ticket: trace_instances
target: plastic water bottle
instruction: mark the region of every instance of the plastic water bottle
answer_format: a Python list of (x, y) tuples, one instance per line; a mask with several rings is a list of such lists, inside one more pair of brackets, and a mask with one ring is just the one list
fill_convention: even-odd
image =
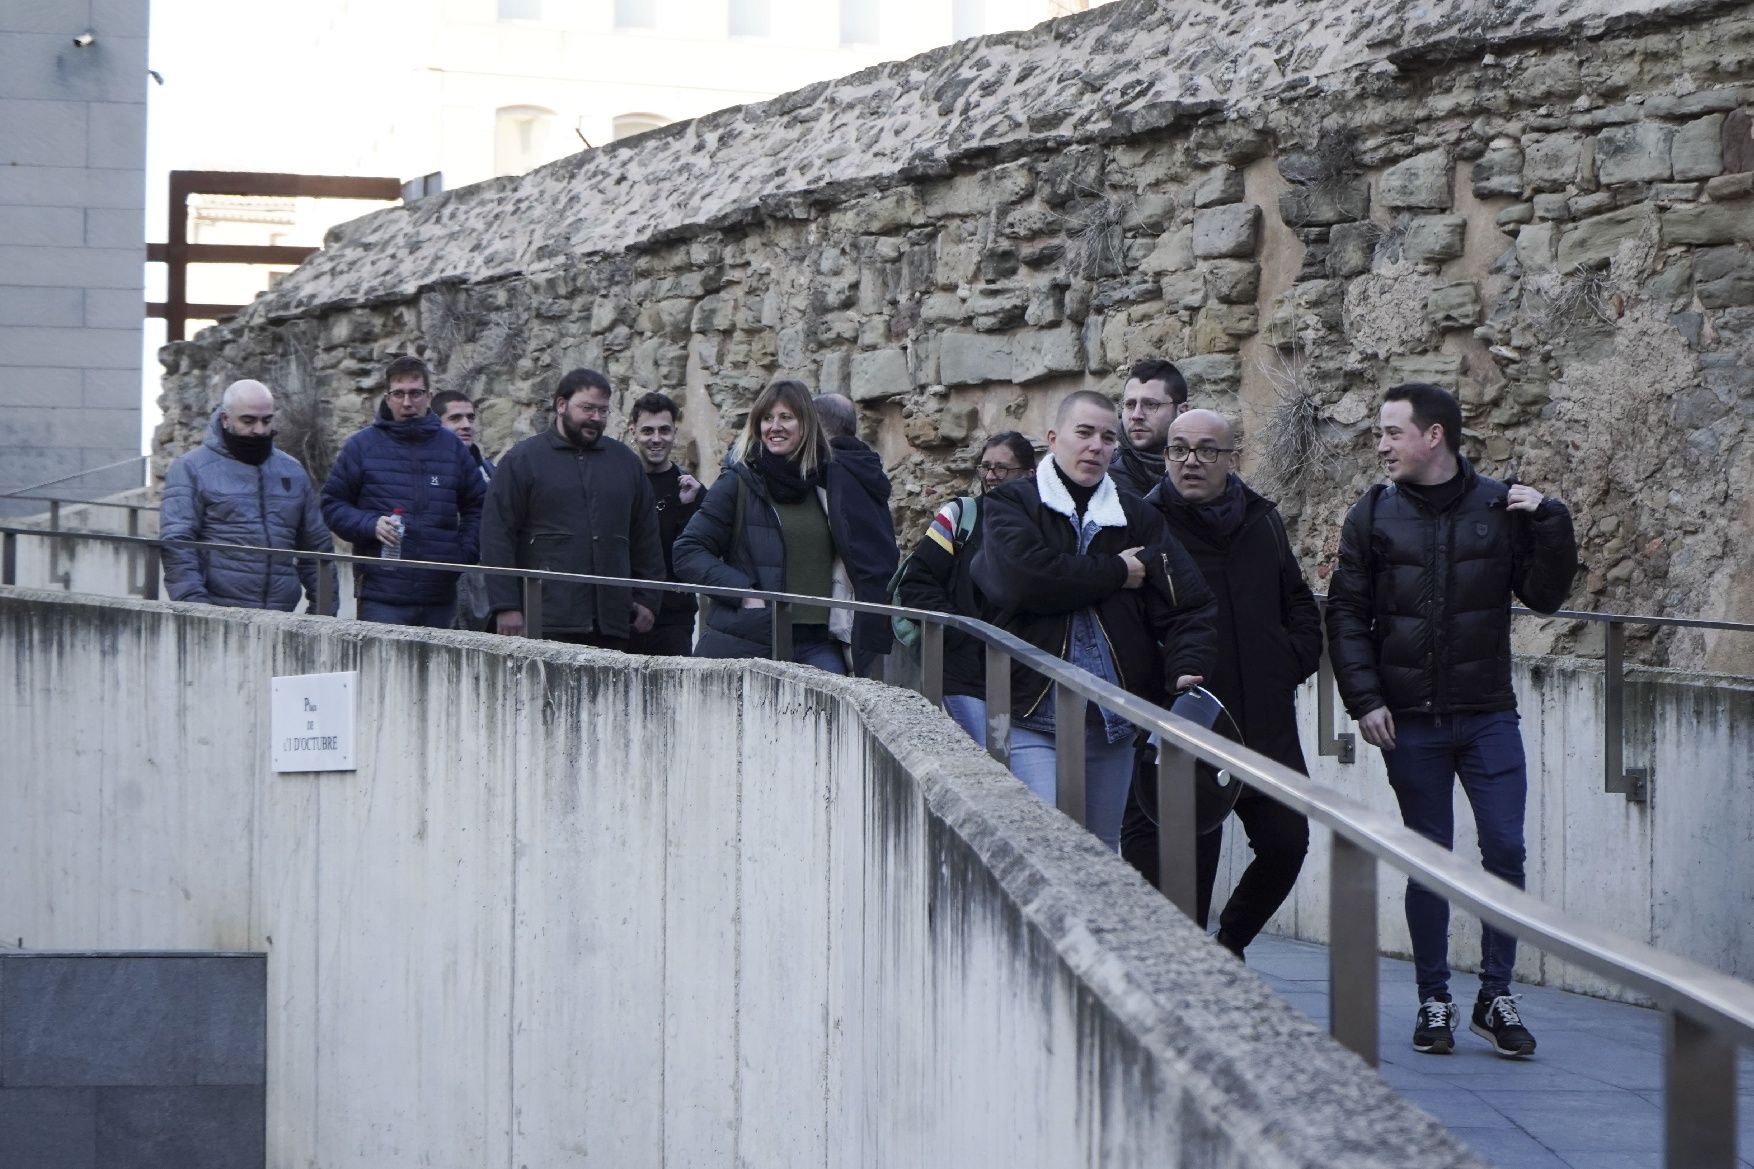
[(402, 554), (401, 541), (406, 535), (406, 525), (401, 508), (396, 508), (389, 517), (398, 535), (398, 543), (394, 545), (385, 544), (380, 547), (380, 557), (390, 559), (400, 559)]

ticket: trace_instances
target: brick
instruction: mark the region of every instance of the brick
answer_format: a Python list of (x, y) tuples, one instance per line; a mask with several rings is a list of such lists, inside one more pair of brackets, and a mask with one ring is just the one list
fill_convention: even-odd
[[(79, 289), (0, 286), (0, 326), (30, 326), (77, 327), (85, 324), (85, 293)], [(9, 386), (6, 400), (12, 401)], [(6, 209), (0, 208), (1, 215)]]
[(11, 366), (96, 368), (137, 370), (141, 367), (141, 329), (106, 329), (0, 326), (0, 367)]

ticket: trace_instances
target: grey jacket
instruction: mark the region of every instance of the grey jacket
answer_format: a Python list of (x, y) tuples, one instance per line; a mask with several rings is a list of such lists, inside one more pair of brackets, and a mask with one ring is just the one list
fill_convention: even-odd
[[(216, 409), (202, 445), (174, 461), (167, 474), (161, 503), (160, 537), (325, 552), (334, 550), (331, 535), (322, 518), (315, 491), (301, 463), (277, 449), (259, 467), (238, 461), (225, 448)], [(301, 587), (315, 609), (317, 563), (247, 553), (165, 547), (162, 558), (167, 592), (172, 600), (201, 602), (224, 606), (293, 611), (299, 602)], [(335, 611), (334, 567), (323, 566), (330, 577), (331, 616)]]

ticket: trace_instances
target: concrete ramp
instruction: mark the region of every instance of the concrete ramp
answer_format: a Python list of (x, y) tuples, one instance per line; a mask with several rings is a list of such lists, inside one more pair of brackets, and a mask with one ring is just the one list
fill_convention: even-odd
[[(0, 935), (34, 949), (138, 948), (264, 950), (268, 956), (268, 1163), (272, 1166), (1026, 1166), (1473, 1166), (1481, 1163), (1215, 946), (1093, 840), (1035, 799), (913, 694), (772, 663), (644, 660), (541, 643), (179, 605), (0, 590), (0, 637), (11, 672), (1, 698)], [(271, 676), (358, 670), (359, 770), (329, 775), (274, 775), (267, 769)]]

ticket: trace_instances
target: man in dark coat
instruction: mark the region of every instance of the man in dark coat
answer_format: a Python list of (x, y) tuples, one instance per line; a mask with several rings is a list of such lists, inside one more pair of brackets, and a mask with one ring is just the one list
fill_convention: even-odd
[[(857, 407), (846, 395), (827, 393), (816, 397), (817, 410), (834, 455), (827, 469), (831, 528), (847, 534), (846, 546), (841, 549), (857, 600), (888, 604), (887, 586), (899, 564), (899, 551), (889, 506), (891, 484), (878, 452), (857, 437)], [(876, 658), (888, 653), (894, 643), (890, 621), (878, 615), (860, 614), (854, 616), (853, 673), (864, 675)]]
[[(359, 556), (381, 555), (384, 548), (397, 548), (401, 559), (476, 564), (484, 484), (469, 450), (430, 413), (431, 373), (421, 359), (406, 355), (393, 361), (386, 371), (386, 393), (373, 424), (347, 439), (322, 490), (322, 511), (331, 531), (349, 541)], [(394, 566), (393, 558), (382, 567), (355, 567), (360, 619), (444, 629), (454, 622), (457, 573)]]
[[(672, 459), (682, 412), (676, 402), (666, 394), (650, 391), (634, 401), (630, 411), (629, 436), (653, 493), (666, 579), (673, 582), (673, 543), (700, 506), (704, 490), (700, 482)], [(691, 650), (698, 605), (695, 595), (683, 592), (662, 592), (654, 626), (647, 634), (634, 633), (629, 651), (649, 655), (687, 656)]]
[(1117, 487), (1125, 493), (1143, 499), (1157, 484), (1165, 474), (1163, 454), (1170, 425), (1178, 415), (1188, 409), (1188, 388), (1184, 377), (1174, 363), (1161, 359), (1147, 359), (1137, 363), (1131, 368), (1122, 393), (1121, 414), (1124, 430), (1109, 471)]
[[(484, 486), (490, 483), (495, 469), (495, 463), (485, 455), (475, 440), (478, 417), (476, 406), (468, 396), (457, 390), (447, 390), (434, 394), (431, 405), (432, 412), (439, 417), (441, 425), (464, 443), (480, 472)], [(481, 631), (491, 631), (492, 616), (488, 600), (485, 573), (471, 572), (459, 576), (456, 626), (460, 628)]]
[[(1233, 429), (1223, 416), (1207, 410), (1183, 412), (1172, 424), (1165, 453), (1169, 473), (1147, 498), (1199, 568), (1217, 600), (1215, 665), (1204, 683), (1236, 719), (1245, 745), (1300, 773), (1306, 768), (1298, 736), (1295, 696), (1298, 686), (1316, 670), (1322, 648), (1321, 615), (1293, 553), (1275, 504), (1250, 489), (1236, 473), (1237, 459)], [(1291, 892), (1308, 848), (1308, 821), (1268, 796), (1245, 787), (1234, 806), (1255, 855), (1220, 915), (1217, 940), (1239, 957)], [(1158, 834), (1146, 803), (1154, 798), (1154, 784), (1137, 782), (1122, 831), (1123, 853), (1153, 885), (1158, 881)], [(1198, 920), (1206, 925), (1223, 839), (1222, 827), (1198, 837)]]
[[(1458, 774), (1473, 811), (1484, 869), (1520, 888), (1524, 881), (1526, 766), (1511, 680), (1510, 604), (1513, 594), (1537, 612), (1552, 612), (1564, 602), (1577, 568), (1576, 544), (1570, 514), (1563, 504), (1526, 485), (1501, 483), (1478, 474), (1460, 453), (1461, 411), (1454, 397), (1440, 387), (1413, 382), (1390, 388), (1380, 412), (1378, 446), (1391, 484), (1374, 488), (1347, 513), (1326, 612), (1329, 650), (1340, 695), (1366, 741), (1380, 749), (1406, 825), (1446, 848), (1453, 848), (1453, 788)], [(1451, 1053), (1457, 1012), (1449, 994), (1448, 940), (1449, 904), (1443, 897), (1409, 881), (1405, 905), (1420, 1000), (1412, 1042), (1416, 1052)], [(1533, 1055), (1535, 1043), (1509, 991), (1515, 958), (1515, 937), (1483, 925), (1480, 988), (1469, 1026), (1504, 1057)]]
[[(626, 445), (604, 435), (611, 392), (607, 378), (595, 370), (577, 369), (561, 377), (553, 398), (554, 417), (550, 429), (522, 440), (503, 455), (490, 488), (483, 528), (483, 564), (647, 580), (663, 580), (664, 562), (653, 496), (639, 459)], [(625, 651), (631, 633), (651, 631), (662, 594), (655, 590), (546, 581), (541, 584), (543, 637)], [(499, 634), (520, 636), (526, 627), (521, 582), (514, 576), (496, 574), (489, 577), (489, 593)]]

